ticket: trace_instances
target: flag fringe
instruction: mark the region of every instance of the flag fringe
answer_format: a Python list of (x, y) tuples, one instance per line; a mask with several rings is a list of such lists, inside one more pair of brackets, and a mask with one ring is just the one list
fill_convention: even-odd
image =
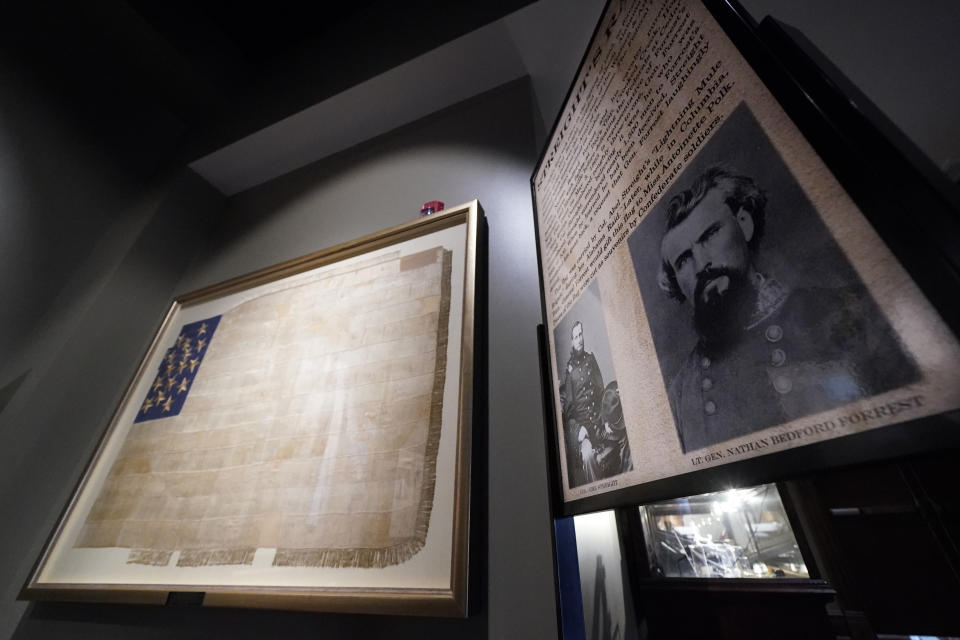
[(384, 548), (356, 549), (278, 549), (274, 561), (274, 566), (300, 567), (355, 568), (380, 568), (403, 563), (415, 555), (425, 545), (423, 540), (410, 540), (403, 543)]
[(127, 564), (136, 564), (154, 566), (164, 566), (168, 565), (171, 559), (173, 552), (169, 551), (146, 549), (135, 549), (130, 551), (127, 560)]
[(186, 550), (181, 551), (177, 566), (182, 567), (192, 567), (226, 565), (251, 565), (257, 548), (241, 548), (239, 549)]

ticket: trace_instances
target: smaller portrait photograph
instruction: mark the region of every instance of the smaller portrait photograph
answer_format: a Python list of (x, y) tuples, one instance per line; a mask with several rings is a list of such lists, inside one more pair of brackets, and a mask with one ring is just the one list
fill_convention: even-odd
[(851, 403), (920, 381), (920, 370), (789, 169), (745, 104), (736, 108), (627, 241), (682, 451), (693, 451)]
[(560, 400), (569, 487), (575, 487), (631, 471), (633, 467), (617, 382), (597, 283), (593, 281), (554, 329), (554, 340), (559, 383), (558, 396)]

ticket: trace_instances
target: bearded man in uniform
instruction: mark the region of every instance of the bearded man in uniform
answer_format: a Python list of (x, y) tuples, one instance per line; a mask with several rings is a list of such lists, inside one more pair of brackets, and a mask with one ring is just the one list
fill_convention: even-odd
[(698, 341), (667, 389), (683, 452), (691, 451), (846, 404), (918, 381), (919, 372), (862, 282), (843, 287), (793, 288), (758, 268), (759, 246), (765, 228), (767, 197), (751, 178), (714, 166), (696, 179), (692, 186), (673, 197), (668, 206), (666, 230), (661, 242), (660, 289), (691, 310)]

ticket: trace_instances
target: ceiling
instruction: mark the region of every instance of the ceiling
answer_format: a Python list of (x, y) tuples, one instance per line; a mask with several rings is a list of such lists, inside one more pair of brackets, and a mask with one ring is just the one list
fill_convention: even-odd
[(199, 157), (343, 91), (530, 4), (532, 0), (486, 0), (480, 4), (434, 0), (356, 0), (338, 3), (279, 0), (243, 4), (224, 0), (102, 0), (82, 2), (62, 0), (0, 2), (0, 53), (51, 94), (58, 105), (101, 143), (145, 173), (154, 170), (158, 157), (181, 156), (186, 159)]

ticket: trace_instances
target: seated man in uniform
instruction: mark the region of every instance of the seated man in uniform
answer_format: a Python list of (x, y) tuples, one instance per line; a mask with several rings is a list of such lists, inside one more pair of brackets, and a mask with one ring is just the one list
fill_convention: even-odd
[(601, 372), (593, 354), (584, 349), (583, 324), (577, 320), (571, 328), (571, 350), (560, 389), (561, 410), (565, 432), (569, 485), (573, 487), (622, 473), (633, 469), (620, 400), (617, 382), (613, 381), (604, 387)]
[(919, 379), (918, 370), (861, 282), (842, 288), (793, 288), (756, 268), (765, 223), (767, 197), (752, 179), (712, 166), (688, 188), (672, 198), (668, 206), (666, 230), (661, 242), (660, 288), (676, 301), (687, 304), (699, 339), (667, 389), (683, 452), (698, 449), (903, 386)]
[(594, 481), (602, 476), (595, 456), (593, 443), (599, 441), (603, 428), (601, 405), (604, 388), (601, 372), (593, 354), (585, 350), (582, 323), (577, 320), (571, 328), (571, 352), (560, 389), (561, 410), (565, 433), (569, 483), (571, 487)]

